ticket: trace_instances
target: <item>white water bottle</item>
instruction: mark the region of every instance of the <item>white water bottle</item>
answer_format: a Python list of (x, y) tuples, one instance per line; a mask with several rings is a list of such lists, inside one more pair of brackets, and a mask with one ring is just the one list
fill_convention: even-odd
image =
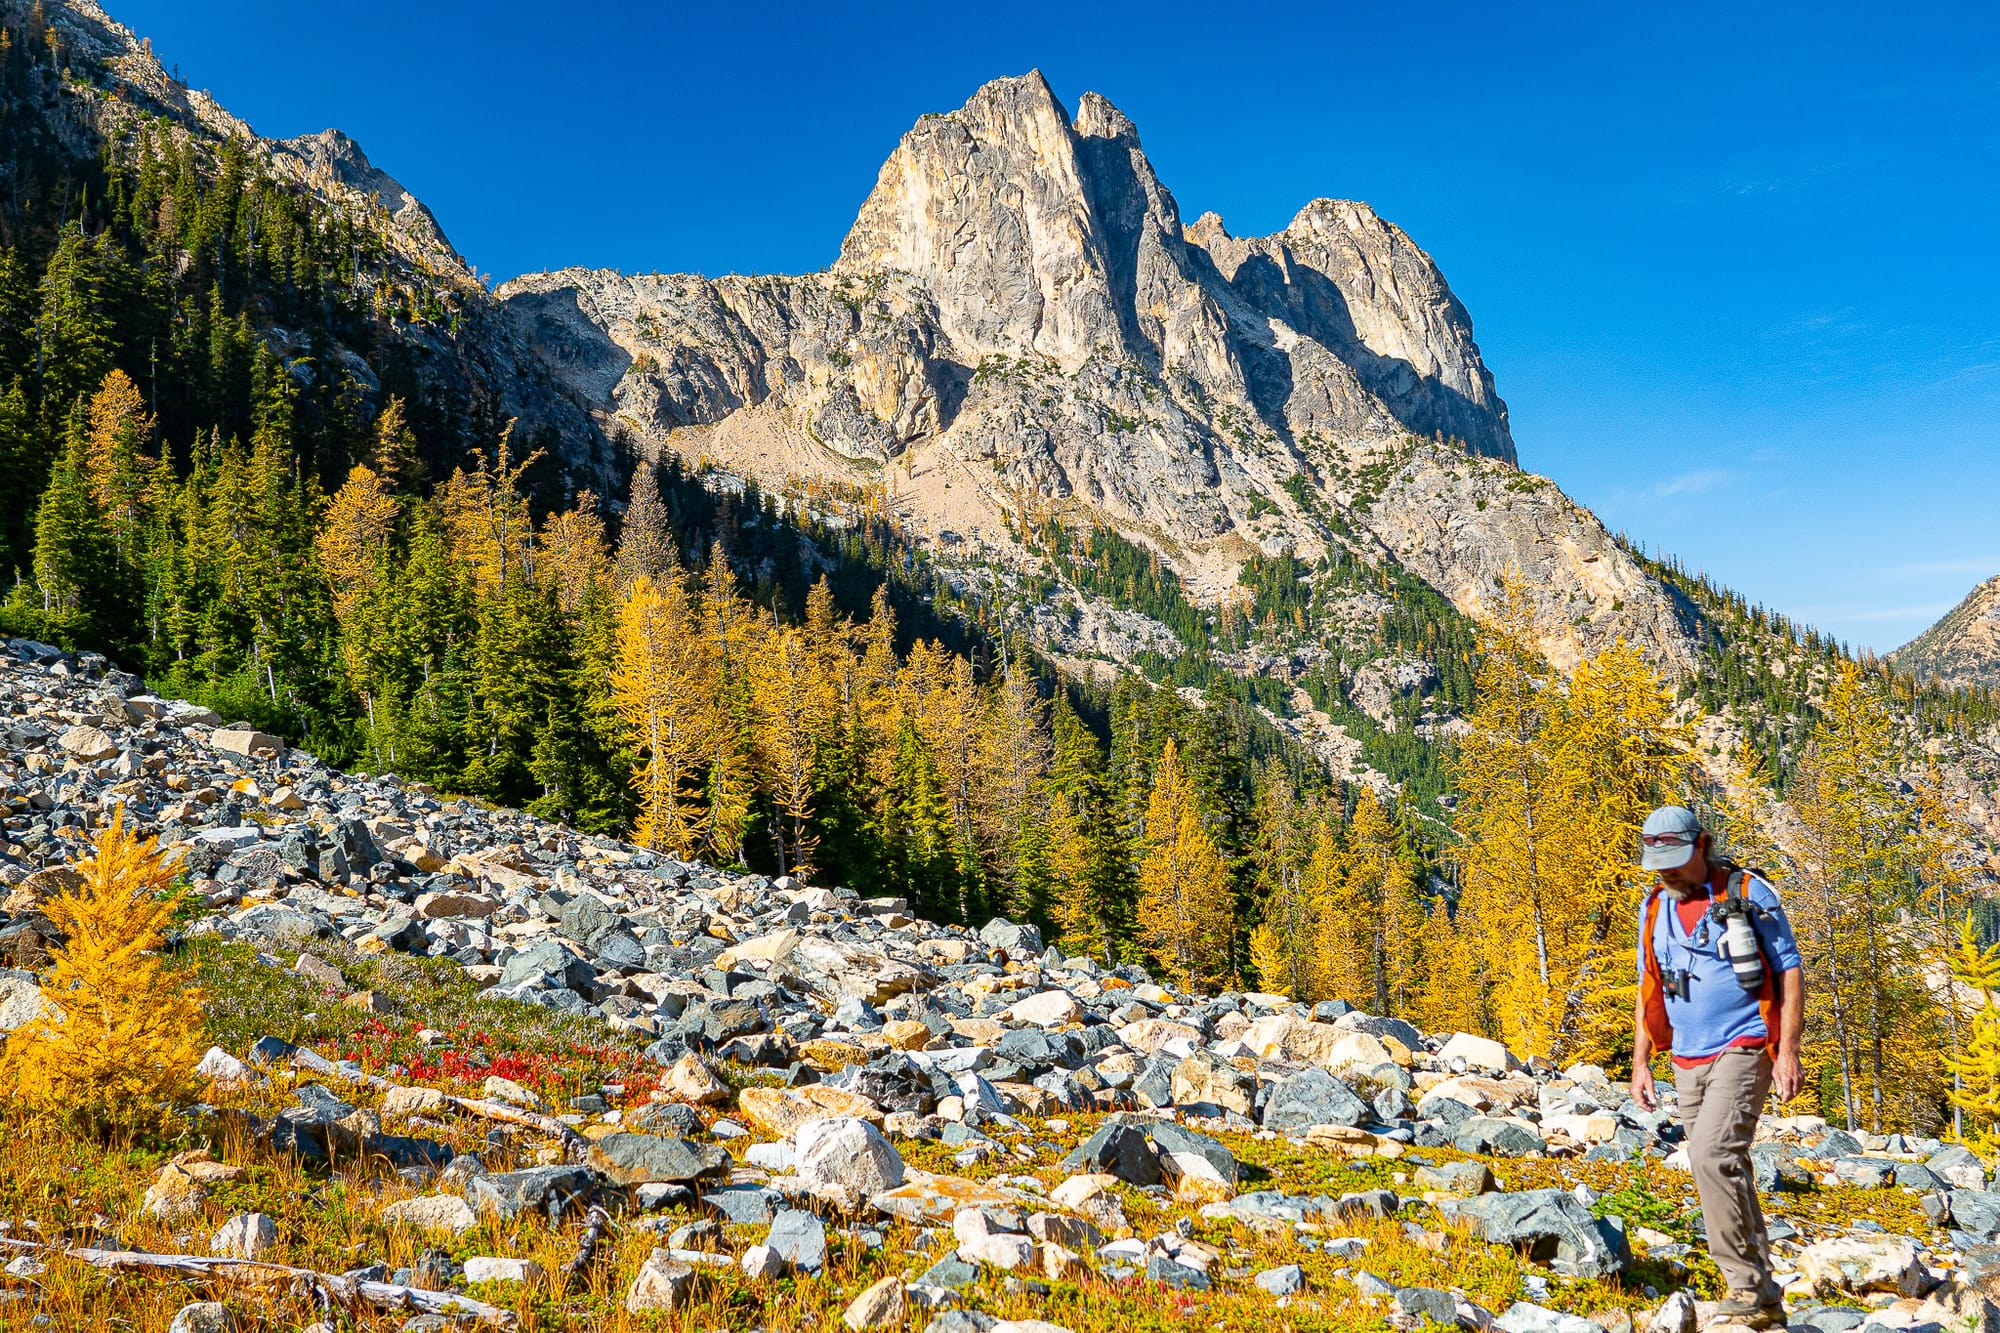
[(1751, 922), (1747, 904), (1739, 902), (1727, 913), (1723, 945), (1724, 956), (1731, 964), (1739, 985), (1745, 990), (1753, 993), (1761, 990), (1764, 980), (1764, 965)]

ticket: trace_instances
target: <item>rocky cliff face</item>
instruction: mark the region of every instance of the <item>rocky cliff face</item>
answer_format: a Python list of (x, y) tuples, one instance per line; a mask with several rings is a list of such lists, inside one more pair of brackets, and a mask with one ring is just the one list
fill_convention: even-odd
[(1593, 517), (1546, 484), (1518, 475), (1506, 411), (1473, 339), (1470, 319), (1427, 254), (1364, 203), (1316, 199), (1276, 235), (1239, 240), (1211, 213), (1186, 227), (1126, 116), (1093, 93), (1070, 116), (1038, 73), (988, 83), (955, 113), (924, 116), (890, 155), (830, 270), (806, 276), (701, 278), (567, 270), (521, 277), (500, 290), (523, 335), (582, 400), (644, 441), (780, 486), (808, 477), (877, 490), (914, 532), (1006, 566), (1036, 563), (1019, 539), (1026, 523), (1048, 516), (1112, 526), (1155, 549), (1200, 598), (1224, 595), (1248, 554), (1289, 550), (1311, 561), (1331, 548), (1403, 560), (1469, 612), (1480, 609), (1494, 574), (1517, 568), (1535, 583), (1551, 656), (1562, 663), (1622, 632), (1674, 671), (1694, 661), (1674, 604), (1628, 560)]
[(1979, 584), (1946, 616), (1890, 656), (1893, 664), (1918, 676), (1952, 686), (2000, 686), (2000, 575)]

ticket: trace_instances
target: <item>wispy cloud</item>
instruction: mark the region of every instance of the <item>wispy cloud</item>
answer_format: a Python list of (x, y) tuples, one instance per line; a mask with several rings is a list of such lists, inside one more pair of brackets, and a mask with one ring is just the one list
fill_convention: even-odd
[(1646, 493), (1649, 498), (1660, 499), (1683, 495), (1700, 495), (1717, 489), (1731, 480), (1731, 474), (1723, 469), (1697, 469), (1661, 480), (1648, 489)]

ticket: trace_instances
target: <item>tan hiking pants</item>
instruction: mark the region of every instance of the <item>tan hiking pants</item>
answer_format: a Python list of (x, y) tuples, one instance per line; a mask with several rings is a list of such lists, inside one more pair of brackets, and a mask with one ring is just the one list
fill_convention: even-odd
[(1767, 1296), (1775, 1293), (1768, 1241), (1749, 1156), (1757, 1122), (1773, 1080), (1773, 1064), (1766, 1048), (1730, 1047), (1706, 1065), (1673, 1071), (1680, 1116), (1686, 1131), (1688, 1156), (1699, 1194), (1709, 1251), (1732, 1291), (1752, 1291)]

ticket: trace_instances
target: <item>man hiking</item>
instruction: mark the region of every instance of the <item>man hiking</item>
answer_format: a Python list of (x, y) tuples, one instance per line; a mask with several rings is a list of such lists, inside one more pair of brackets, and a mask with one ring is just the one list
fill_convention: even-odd
[(1774, 1086), (1782, 1101), (1796, 1095), (1802, 1083), (1799, 1049), (1804, 997), (1800, 955), (1777, 893), (1765, 880), (1714, 854), (1712, 839), (1691, 811), (1676, 805), (1654, 810), (1642, 827), (1641, 867), (1660, 876), (1641, 907), (1638, 954), (1639, 986), (1630, 1092), (1641, 1108), (1658, 1109), (1651, 1059), (1670, 1050), (1689, 1163), (1697, 1185), (1709, 1250), (1730, 1289), (1716, 1311), (1718, 1318), (1760, 1329), (1785, 1324), (1786, 1318), (1748, 1154), (1763, 1104)]

